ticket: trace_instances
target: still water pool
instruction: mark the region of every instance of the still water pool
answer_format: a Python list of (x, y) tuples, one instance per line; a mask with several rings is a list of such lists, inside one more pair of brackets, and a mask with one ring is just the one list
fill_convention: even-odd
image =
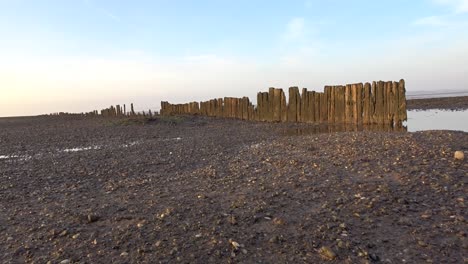
[(407, 111), (408, 119), (405, 125), (407, 126), (408, 131), (413, 132), (417, 131), (432, 130), (456, 130), (461, 131), (468, 132), (468, 110), (462, 111), (456, 111), (433, 109), (434, 110), (414, 111)]

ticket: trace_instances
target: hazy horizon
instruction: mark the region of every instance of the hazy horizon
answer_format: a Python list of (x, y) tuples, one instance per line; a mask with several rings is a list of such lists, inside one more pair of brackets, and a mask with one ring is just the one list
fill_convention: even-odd
[(280, 3), (265, 1), (137, 1), (86, 0), (69, 2), (54, 0), (0, 1), (0, 98), (0, 116), (21, 116), (60, 112), (83, 112), (102, 109), (111, 105), (134, 103), (138, 110), (157, 109), (161, 100), (178, 103), (230, 96), (256, 98), (256, 93), (274, 87), (286, 89), (291, 86), (305, 87), (310, 90), (321, 91), (325, 85), (405, 79), (408, 94), (419, 91), (439, 93), (446, 91), (468, 91), (468, 0), (369, 1), (319, 0), (291, 1)]

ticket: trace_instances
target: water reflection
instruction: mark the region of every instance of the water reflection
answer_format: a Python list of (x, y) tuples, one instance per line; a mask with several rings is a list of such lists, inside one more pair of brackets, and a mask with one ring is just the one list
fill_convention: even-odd
[(324, 133), (343, 132), (371, 131), (386, 132), (403, 132), (407, 131), (412, 132), (428, 130), (454, 130), (468, 132), (468, 110), (462, 111), (455, 111), (434, 109), (436, 110), (412, 111), (408, 111), (408, 120), (403, 127), (393, 127), (386, 125), (365, 125), (343, 124), (334, 124), (328, 125), (324, 124), (316, 125), (305, 125), (286, 129), (282, 133), (289, 136), (294, 135), (304, 135)]
[(344, 124), (334, 124), (330, 125), (322, 124), (320, 125), (314, 125), (306, 126), (302, 127), (290, 128), (284, 131), (284, 134), (288, 136), (299, 135), (305, 135), (325, 133), (344, 132), (372, 131), (387, 132), (406, 132), (408, 128), (399, 126), (394, 127), (387, 125), (366, 125)]
[(408, 111), (408, 119), (407, 123), (408, 131), (413, 132), (417, 131), (432, 130), (456, 130), (461, 131), (468, 132), (468, 111), (456, 111), (433, 109), (434, 110), (414, 111)]

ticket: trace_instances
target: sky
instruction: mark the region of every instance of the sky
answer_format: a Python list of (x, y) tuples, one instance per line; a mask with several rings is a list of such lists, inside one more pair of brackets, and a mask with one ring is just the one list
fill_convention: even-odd
[(430, 91), (468, 90), (468, 0), (304, 0), (300, 1), (242, 0), (202, 0), (198, 1), (164, 0), (72, 0), (0, 0), (0, 116), (34, 115), (56, 112), (81, 112), (104, 108), (114, 104), (134, 103), (137, 109), (159, 109), (160, 101), (179, 103), (229, 96), (236, 97), (248, 96), (255, 102), (257, 92), (266, 91), (268, 87), (287, 88), (291, 86), (305, 87), (311, 90), (322, 91), (324, 86), (380, 80), (406, 80), (407, 92)]

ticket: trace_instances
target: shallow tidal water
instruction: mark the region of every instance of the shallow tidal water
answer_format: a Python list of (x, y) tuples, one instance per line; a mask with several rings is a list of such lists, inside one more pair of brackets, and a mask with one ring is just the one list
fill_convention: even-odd
[(297, 135), (302, 135), (339, 132), (362, 131), (400, 132), (412, 132), (432, 130), (451, 130), (468, 132), (468, 110), (460, 111), (443, 110), (437, 109), (433, 109), (431, 110), (413, 110), (407, 112), (408, 120), (404, 122), (403, 127), (390, 127), (382, 125), (365, 125), (343, 124), (337, 124), (327, 125), (323, 124), (287, 129), (284, 134), (288, 136)]
[(409, 132), (423, 131), (428, 130), (454, 130), (468, 132), (468, 110), (460, 111), (453, 111), (447, 110), (434, 109), (430, 110), (426, 110), (422, 111), (414, 110), (407, 112), (408, 118), (406, 125)]

